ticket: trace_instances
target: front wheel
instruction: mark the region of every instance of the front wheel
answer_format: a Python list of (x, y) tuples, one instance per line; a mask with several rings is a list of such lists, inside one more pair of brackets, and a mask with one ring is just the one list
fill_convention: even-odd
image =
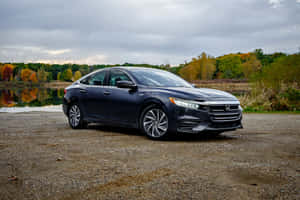
[(72, 104), (70, 108), (68, 114), (68, 119), (70, 127), (74, 129), (85, 128), (87, 125), (87, 123), (83, 121), (82, 111), (81, 110), (78, 104)]
[(168, 118), (165, 112), (160, 108), (154, 105), (155, 106), (150, 106), (145, 109), (141, 116), (142, 116), (141, 121), (141, 127), (143, 131), (149, 138), (154, 139), (159, 139), (163, 138), (167, 135), (169, 123)]

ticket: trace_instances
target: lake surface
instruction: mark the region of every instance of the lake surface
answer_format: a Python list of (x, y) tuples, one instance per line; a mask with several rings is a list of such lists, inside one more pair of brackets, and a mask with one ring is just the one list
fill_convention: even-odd
[(64, 91), (64, 89), (60, 89), (40, 88), (11, 88), (7, 89), (0, 89), (0, 109), (16, 107), (42, 107), (52, 105), (61, 105), (63, 101)]

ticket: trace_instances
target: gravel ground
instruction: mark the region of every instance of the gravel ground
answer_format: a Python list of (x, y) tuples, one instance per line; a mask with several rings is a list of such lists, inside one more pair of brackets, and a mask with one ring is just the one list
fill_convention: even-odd
[(217, 137), (212, 137), (201, 135), (179, 135), (166, 141), (152, 141), (141, 135), (137, 130), (106, 127), (95, 124), (84, 130), (73, 130), (68, 127), (66, 117), (61, 113), (53, 113), (32, 112), (28, 113), (0, 113), (0, 199), (127, 199), (257, 199), (300, 199), (300, 115), (274, 114), (244, 114), (244, 129), (233, 132), (229, 132)]

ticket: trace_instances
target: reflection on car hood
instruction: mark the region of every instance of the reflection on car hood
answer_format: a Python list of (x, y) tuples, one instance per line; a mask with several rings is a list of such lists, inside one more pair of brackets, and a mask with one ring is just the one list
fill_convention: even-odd
[(194, 88), (176, 87), (171, 87), (167, 89), (170, 91), (177, 92), (183, 94), (189, 95), (193, 95), (195, 99), (210, 100), (215, 100), (213, 101), (222, 100), (236, 100), (238, 99), (234, 96), (226, 92), (214, 89), (202, 88)]

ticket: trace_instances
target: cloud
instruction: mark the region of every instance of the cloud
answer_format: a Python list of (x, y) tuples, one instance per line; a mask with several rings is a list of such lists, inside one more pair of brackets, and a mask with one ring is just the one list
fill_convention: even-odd
[(280, 6), (283, 1), (284, 0), (268, 0), (269, 2), (269, 4), (271, 4), (273, 8), (276, 8)]
[(46, 50), (47, 53), (51, 55), (58, 55), (67, 53), (71, 51), (70, 49), (62, 49), (58, 50)]
[(296, 52), (300, 43), (299, 29), (300, 25), (300, 4), (295, 1), (273, 0), (229, 0), (225, 3), (217, 0), (204, 1), (194, 0), (93, 0), (85, 1), (63, 0), (65, 1), (55, 0), (44, 2), (36, 0), (1, 0), (0, 5), (0, 62), (22, 61), (77, 62), (87, 62), (91, 64), (106, 63), (143, 62), (157, 64), (167, 63), (172, 64), (178, 64), (197, 56), (203, 51), (213, 56), (234, 52), (251, 51), (257, 48), (262, 48), (269, 53), (276, 51)]
[(96, 63), (103, 63), (108, 64), (105, 55), (93, 55), (95, 56), (91, 56), (81, 59), (50, 59), (32, 60), (27, 60), (26, 63), (39, 63), (56, 64), (70, 64), (68, 63), (77, 64), (85, 64), (92, 65)]

